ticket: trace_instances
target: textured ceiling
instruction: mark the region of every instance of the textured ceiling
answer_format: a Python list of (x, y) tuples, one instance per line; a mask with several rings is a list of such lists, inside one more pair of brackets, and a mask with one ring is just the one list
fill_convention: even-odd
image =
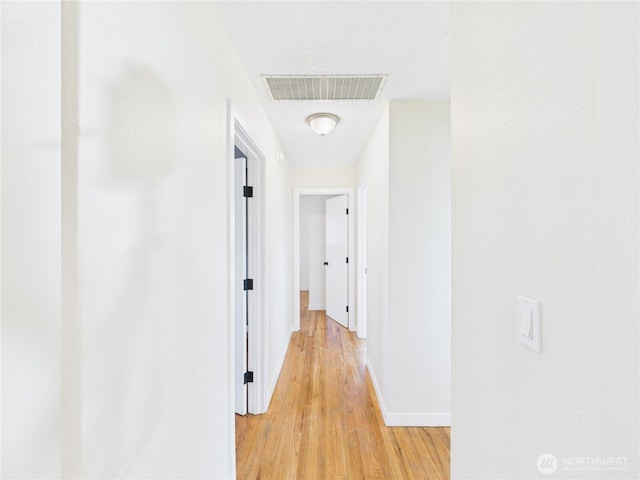
[[(220, 13), (246, 69), (283, 145), (286, 160), (299, 166), (338, 165), (351, 165), (356, 163), (387, 101), (391, 99), (449, 99), (449, 3), (442, 1), (277, 1), (227, 1), (217, 3)], [(276, 101), (271, 98), (262, 75), (366, 75), (371, 74), (389, 75), (377, 100)], [(311, 114), (325, 111), (339, 115), (342, 119), (335, 131), (323, 138), (312, 132), (304, 120)]]

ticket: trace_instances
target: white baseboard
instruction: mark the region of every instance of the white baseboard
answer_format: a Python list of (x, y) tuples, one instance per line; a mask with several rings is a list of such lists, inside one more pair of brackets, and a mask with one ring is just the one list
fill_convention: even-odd
[(277, 360), (276, 367), (276, 374), (273, 378), (272, 382), (269, 384), (267, 394), (266, 408), (267, 410), (271, 400), (284, 363), (290, 342), (293, 331), (292, 329), (288, 335), (283, 347), (281, 350)]
[(442, 413), (412, 413), (408, 414), (402, 413), (387, 413), (384, 416), (386, 426), (405, 426), (428, 427), (438, 427), (451, 426), (450, 414)]
[(309, 311), (326, 310), (326, 305), (322, 304), (309, 304), (308, 309)]
[(379, 407), (385, 421), (385, 424), (387, 424), (386, 415), (386, 408), (378, 382), (376, 376), (368, 358), (367, 359), (367, 369), (369, 373), (376, 395), (378, 402)]
[(450, 413), (398, 413), (388, 412), (377, 380), (373, 368), (367, 358), (367, 369), (369, 372), (376, 395), (381, 413), (383, 417), (386, 426), (406, 426), (435, 427), (450, 426), (451, 422), (451, 417)]

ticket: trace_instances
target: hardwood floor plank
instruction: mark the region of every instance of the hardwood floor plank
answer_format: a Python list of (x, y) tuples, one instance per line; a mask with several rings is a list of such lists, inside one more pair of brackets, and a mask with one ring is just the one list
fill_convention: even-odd
[(308, 295), (301, 291), (301, 330), (292, 335), (286, 358), (267, 415), (236, 416), (237, 479), (307, 479), (311, 480), (370, 479), (395, 479), (444, 480), (449, 478), (450, 433), (448, 428), (386, 427), (381, 415), (371, 380), (366, 369), (365, 342), (326, 316), (323, 311), (308, 311)]

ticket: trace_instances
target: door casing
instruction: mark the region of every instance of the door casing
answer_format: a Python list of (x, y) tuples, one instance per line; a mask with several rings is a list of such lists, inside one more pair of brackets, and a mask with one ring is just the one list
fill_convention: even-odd
[(359, 338), (366, 338), (367, 314), (367, 258), (367, 228), (367, 204), (368, 200), (367, 193), (367, 183), (366, 181), (358, 188), (358, 229), (357, 240), (358, 244), (357, 277), (357, 299), (358, 303), (357, 314), (357, 334)]
[(349, 269), (349, 331), (356, 331), (356, 315), (357, 307), (355, 303), (355, 266), (356, 262), (355, 251), (355, 219), (356, 215), (355, 202), (355, 189), (351, 188), (331, 187), (319, 187), (315, 188), (293, 188), (293, 290), (292, 294), (293, 300), (293, 308), (292, 329), (297, 332), (300, 328), (300, 199), (302, 195), (347, 195), (349, 212)]
[[(235, 269), (236, 242), (234, 229), (235, 213), (235, 150), (236, 146), (248, 156), (250, 177), (248, 182), (254, 187), (249, 219), (249, 228), (251, 233), (249, 244), (249, 256), (252, 260), (249, 266), (250, 276), (254, 281), (254, 288), (249, 300), (249, 313), (250, 319), (248, 349), (248, 370), (254, 372), (254, 382), (248, 386), (247, 412), (251, 414), (265, 413), (267, 409), (266, 390), (267, 383), (266, 374), (266, 287), (265, 260), (266, 256), (265, 239), (265, 157), (235, 116), (229, 99), (227, 105), (227, 165), (228, 207), (227, 211), (228, 243), (228, 261), (227, 270), (229, 290), (228, 295), (228, 334), (230, 349), (230, 373), (233, 387), (236, 381), (235, 354), (235, 293), (237, 288), (242, 288), (243, 279), (236, 278)], [(230, 391), (232, 405), (235, 409), (235, 387)]]

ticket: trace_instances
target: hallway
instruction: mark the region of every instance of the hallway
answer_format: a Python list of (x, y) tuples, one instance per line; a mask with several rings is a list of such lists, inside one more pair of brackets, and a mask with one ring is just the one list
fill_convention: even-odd
[(344, 479), (348, 478), (387, 479), (449, 479), (449, 428), (385, 427), (365, 363), (365, 341), (327, 318), (323, 311), (308, 311), (308, 292), (301, 292), (301, 330), (293, 333), (284, 365), (267, 414), (255, 416), (236, 416), (237, 479)]

